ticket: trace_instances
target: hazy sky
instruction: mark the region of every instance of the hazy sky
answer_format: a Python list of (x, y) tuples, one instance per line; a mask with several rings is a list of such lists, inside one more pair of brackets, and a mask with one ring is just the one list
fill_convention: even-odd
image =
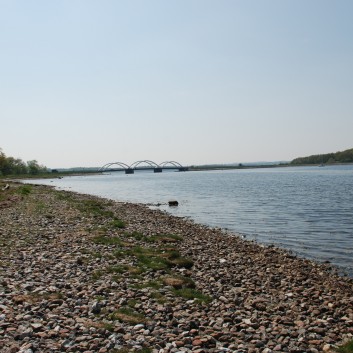
[(175, 160), (187, 165), (192, 164), (288, 160), (301, 156), (337, 151), (353, 147), (353, 0), (260, 0), (256, 1), (242, 0), (135, 0), (0, 0), (0, 147), (6, 155), (28, 160), (34, 159), (49, 167), (100, 166), (108, 162), (121, 161), (128, 163), (143, 159), (156, 161)]

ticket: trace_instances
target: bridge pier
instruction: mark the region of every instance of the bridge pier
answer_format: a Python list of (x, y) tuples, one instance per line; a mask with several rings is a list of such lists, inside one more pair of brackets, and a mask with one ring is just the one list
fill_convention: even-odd
[(182, 167), (177, 170), (181, 171), (179, 172), (188, 171), (188, 167)]
[(134, 169), (128, 168), (129, 169), (125, 169), (125, 174), (134, 174)]
[(162, 173), (162, 168), (158, 167), (159, 168), (154, 168), (154, 173)]

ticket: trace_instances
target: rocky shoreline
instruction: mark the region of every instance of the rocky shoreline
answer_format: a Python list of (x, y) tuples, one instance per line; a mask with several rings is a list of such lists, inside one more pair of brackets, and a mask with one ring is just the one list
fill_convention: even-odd
[(55, 190), (49, 187), (13, 184), (0, 195), (0, 352), (21, 352), (139, 352), (143, 353), (192, 352), (315, 352), (332, 351), (333, 347), (353, 337), (353, 280), (339, 276), (331, 266), (296, 257), (284, 250), (247, 241), (218, 229), (211, 229), (142, 205), (116, 202), (91, 196)]

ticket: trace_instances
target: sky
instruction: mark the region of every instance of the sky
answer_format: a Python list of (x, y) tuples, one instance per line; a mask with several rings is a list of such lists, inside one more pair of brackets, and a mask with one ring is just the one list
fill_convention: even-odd
[(175, 160), (184, 165), (291, 160), (296, 157), (340, 151), (353, 147), (353, 1), (349, 0), (147, 0), (0, 0), (0, 147), (5, 154), (26, 161), (34, 159), (49, 168), (94, 167), (117, 161), (128, 163), (146, 159), (158, 162)]

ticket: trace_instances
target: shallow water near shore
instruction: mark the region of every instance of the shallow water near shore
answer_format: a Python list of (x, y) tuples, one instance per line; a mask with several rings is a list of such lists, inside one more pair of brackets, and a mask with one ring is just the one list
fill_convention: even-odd
[[(345, 166), (305, 167), (236, 170), (220, 171), (186, 172), (165, 171), (155, 174), (149, 171), (139, 171), (132, 175), (126, 175), (121, 172), (99, 175), (66, 177), (62, 179), (44, 180), (32, 180), (28, 182), (51, 185), (62, 189), (95, 195), (121, 201), (150, 204), (163, 204), (159, 208), (177, 216), (188, 217), (200, 223), (215, 227), (220, 227), (239, 234), (248, 239), (253, 239), (261, 243), (272, 244), (289, 249), (298, 255), (321, 261), (329, 261), (340, 268), (345, 273), (353, 278), (353, 165)], [(178, 200), (179, 207), (169, 207), (166, 203), (170, 200)]]

